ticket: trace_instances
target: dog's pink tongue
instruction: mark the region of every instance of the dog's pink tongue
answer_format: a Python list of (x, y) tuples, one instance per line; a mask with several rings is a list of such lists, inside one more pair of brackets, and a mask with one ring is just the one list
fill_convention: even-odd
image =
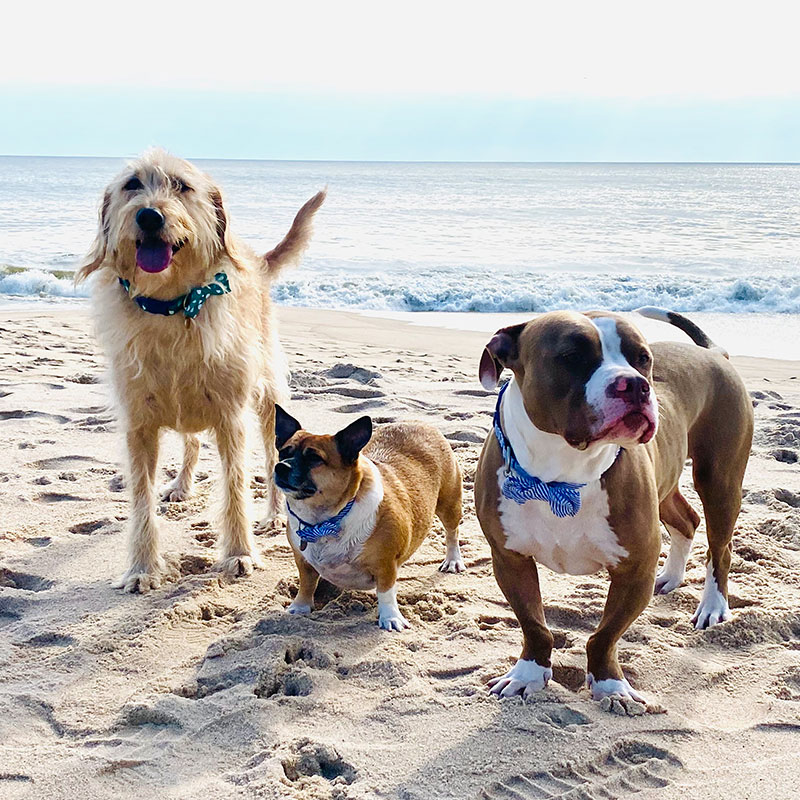
[(171, 245), (165, 242), (158, 241), (156, 242), (143, 242), (137, 247), (136, 254), (136, 264), (145, 271), (150, 273), (154, 273), (162, 271), (170, 265), (172, 258), (172, 249)]

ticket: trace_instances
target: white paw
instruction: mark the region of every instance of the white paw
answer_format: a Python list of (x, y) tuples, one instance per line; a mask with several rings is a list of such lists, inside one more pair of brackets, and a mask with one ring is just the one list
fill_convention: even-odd
[(691, 620), (697, 630), (705, 629), (730, 619), (731, 615), (727, 599), (719, 590), (710, 562), (708, 566), (703, 596), (696, 611)]
[(592, 673), (587, 673), (587, 685), (591, 691), (593, 700), (601, 700), (605, 697), (610, 697), (633, 700), (639, 703), (647, 705), (647, 702), (643, 696), (635, 690), (625, 678), (619, 679), (604, 679), (599, 681), (595, 679)]
[(137, 567), (130, 569), (126, 572), (117, 580), (111, 583), (112, 588), (122, 589), (126, 593), (145, 593), (150, 590), (159, 588), (161, 584), (161, 576), (158, 571), (147, 572), (142, 570), (142, 568)]
[(548, 667), (542, 667), (534, 660), (519, 659), (513, 668), (504, 675), (489, 681), (490, 693), (499, 697), (508, 697), (519, 695), (526, 697), (545, 688), (552, 676), (552, 669)]
[(213, 565), (212, 571), (220, 572), (230, 577), (239, 577), (249, 575), (257, 568), (261, 568), (262, 564), (260, 558), (254, 553), (244, 555), (239, 555), (222, 558)]
[(654, 595), (661, 595), (669, 593), (682, 584), (684, 578), (684, 574), (683, 570), (680, 574), (671, 573), (664, 569), (656, 577), (654, 589)]
[(276, 533), (285, 529), (286, 521), (285, 517), (271, 515), (267, 515), (255, 523), (254, 528), (254, 533), (257, 535), (261, 535), (269, 533)]
[(378, 625), (384, 630), (393, 631), (402, 631), (403, 629), (410, 628), (410, 624), (397, 609), (379, 613)]
[(181, 481), (178, 477), (160, 489), (160, 497), (162, 502), (182, 502), (190, 498), (193, 493), (193, 488), (191, 484), (187, 484)]
[(288, 606), (287, 611), (288, 613), (296, 615), (309, 615), (312, 610), (312, 606), (308, 604), (299, 603), (295, 600)]
[(460, 555), (456, 556), (458, 557), (452, 558), (448, 557), (444, 559), (438, 569), (442, 572), (459, 573), (466, 571), (466, 567)]

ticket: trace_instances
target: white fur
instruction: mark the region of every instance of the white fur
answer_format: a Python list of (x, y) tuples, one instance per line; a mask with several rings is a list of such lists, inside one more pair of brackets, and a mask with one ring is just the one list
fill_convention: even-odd
[[(619, 378), (641, 379), (642, 375), (628, 362), (621, 349), (622, 342), (617, 327), (617, 321), (610, 317), (598, 317), (591, 320), (600, 335), (603, 357), (602, 361), (590, 378), (586, 385), (585, 392), (587, 403), (594, 411), (598, 417), (597, 430), (601, 430), (611, 421), (622, 416), (628, 407), (624, 399), (607, 396), (607, 389)], [(654, 393), (651, 391), (643, 410), (648, 410), (657, 423), (658, 411)]]
[[(558, 480), (586, 484), (581, 490), (581, 508), (574, 517), (556, 518), (546, 501), (531, 500), (521, 505), (500, 495), (498, 506), (500, 521), (506, 534), (506, 547), (533, 558), (558, 573), (590, 574), (619, 563), (629, 553), (620, 543), (608, 523), (609, 509), (607, 493), (601, 485), (600, 477), (616, 458), (618, 446), (611, 444), (597, 444), (582, 452), (570, 447), (562, 437), (540, 431), (533, 424), (525, 411), (519, 386), (512, 380), (502, 400), (501, 418), (504, 431), (522, 467), (530, 474), (546, 481)], [(497, 471), (498, 484), (501, 489), (505, 476), (505, 465)]]
[[(375, 578), (352, 563), (359, 555), (365, 542), (374, 531), (378, 510), (384, 495), (383, 482), (379, 471), (372, 461), (362, 456), (366, 468), (371, 473), (372, 485), (366, 494), (358, 499), (344, 520), (338, 536), (328, 536), (307, 545), (301, 552), (302, 557), (324, 578), (339, 587), (353, 589), (370, 589), (375, 587)], [(287, 498), (287, 503), (295, 513), (309, 523), (323, 521), (312, 517), (302, 501)], [(298, 550), (302, 540), (296, 535), (299, 523), (291, 513), (288, 517), (290, 536), (293, 543)]]
[(410, 623), (405, 619), (399, 609), (397, 602), (396, 584), (385, 592), (377, 592), (378, 608), (378, 624), (382, 629), (399, 631), (410, 627)]
[(700, 603), (692, 619), (696, 629), (700, 630), (728, 620), (732, 617), (727, 600), (720, 591), (713, 573), (712, 561), (708, 562), (704, 590)]
[(490, 681), (491, 693), (501, 697), (507, 697), (517, 695), (522, 695), (526, 697), (535, 692), (542, 690), (552, 678), (552, 669), (548, 667), (542, 667), (534, 660), (518, 659), (517, 663), (504, 675)]
[(666, 525), (671, 540), (669, 553), (662, 569), (657, 575), (655, 585), (655, 594), (667, 594), (682, 584), (684, 579), (686, 566), (693, 542), (671, 526)]
[(631, 699), (641, 703), (648, 703), (643, 695), (634, 690), (628, 681), (624, 677), (620, 680), (610, 678), (598, 681), (594, 677), (591, 673), (587, 673), (587, 684), (591, 691), (593, 700), (600, 700), (604, 697), (618, 697)]

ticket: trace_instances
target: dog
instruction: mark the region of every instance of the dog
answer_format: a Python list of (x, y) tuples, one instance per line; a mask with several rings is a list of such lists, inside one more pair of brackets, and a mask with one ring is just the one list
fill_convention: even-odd
[[(647, 605), (654, 592), (666, 594), (681, 583), (699, 517), (679, 491), (679, 481), (687, 456), (692, 459), (694, 484), (704, 508), (709, 546), (705, 589), (692, 621), (701, 629), (728, 619), (727, 580), (731, 557), (731, 535), (740, 509), (742, 484), (753, 433), (753, 408), (744, 383), (725, 355), (697, 326), (681, 315), (649, 307), (642, 314), (679, 326), (695, 343), (648, 343), (636, 327), (620, 315), (603, 312), (552, 312), (526, 323), (502, 329), (485, 345), (478, 374), (485, 388), (495, 387), (504, 368), (514, 375), (500, 392), (492, 430), (484, 443), (475, 478), (476, 514), (491, 548), (495, 577), (524, 631), (521, 657), (506, 674), (490, 682), (491, 692), (499, 696), (528, 695), (543, 688), (552, 677), (551, 654), (554, 639), (546, 624), (538, 580), (537, 562), (559, 573), (582, 575), (608, 569), (611, 583), (601, 623), (587, 641), (587, 683), (595, 700), (610, 696), (647, 703), (624, 677), (616, 656), (617, 641)], [(656, 578), (661, 542), (659, 519), (671, 535), (671, 548), (665, 565)]]
[[(128, 483), (131, 497), (129, 566), (115, 586), (131, 593), (156, 588), (171, 570), (159, 552), (155, 486), (160, 430), (167, 427), (183, 433), (184, 459), (179, 475), (161, 492), (161, 500), (175, 502), (189, 497), (200, 448), (197, 433), (210, 428), (214, 433), (221, 460), (224, 491), (221, 526), (222, 556), (215, 569), (233, 576), (248, 574), (260, 564), (246, 511), (245, 412), (252, 403), (258, 414), (265, 444), (268, 475), (274, 467), (274, 407), (286, 387), (286, 364), (277, 338), (269, 291), (271, 282), (282, 268), (298, 261), (310, 239), (312, 219), (326, 197), (324, 191), (315, 195), (299, 211), (286, 237), (266, 255), (259, 256), (232, 234), (219, 187), (193, 164), (155, 148), (125, 168), (105, 190), (99, 216), (99, 230), (92, 250), (75, 277), (80, 282), (94, 273), (93, 302), (97, 332), (109, 359), (111, 383), (128, 453)], [(281, 506), (281, 494), (271, 493), (264, 525), (274, 518)]]
[(274, 469), (274, 483), (287, 496), (287, 535), (299, 572), (299, 590), (287, 610), (292, 614), (309, 614), (313, 608), (313, 598), (320, 576), (343, 589), (377, 589), (379, 627), (394, 632), (410, 627), (397, 605), (396, 586), (398, 569), (418, 548), (430, 531), (434, 515), (438, 516), (446, 531), (446, 556), (439, 569), (444, 572), (462, 572), (465, 568), (459, 548), (458, 529), (462, 515), (462, 480), (460, 468), (451, 448), (438, 429), (417, 422), (381, 425), (374, 434), (370, 417), (363, 416), (332, 436), (309, 434), (293, 416), (276, 406), (275, 443), (280, 458)]

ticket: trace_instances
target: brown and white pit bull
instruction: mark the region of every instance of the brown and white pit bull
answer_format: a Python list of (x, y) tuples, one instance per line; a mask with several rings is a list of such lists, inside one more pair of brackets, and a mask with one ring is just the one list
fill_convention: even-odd
[[(731, 557), (731, 536), (740, 508), (742, 482), (750, 450), (753, 428), (753, 409), (745, 385), (725, 355), (697, 326), (678, 314), (648, 307), (641, 314), (674, 324), (688, 334), (696, 344), (664, 342), (649, 346), (637, 328), (622, 316), (605, 312), (551, 312), (527, 323), (501, 329), (486, 346), (479, 367), (483, 386), (494, 388), (504, 367), (514, 372), (500, 397), (495, 418), (500, 435), (490, 431), (477, 466), (475, 489), (477, 516), (491, 547), (495, 577), (520, 622), (524, 637), (521, 656), (510, 672), (490, 682), (493, 693), (504, 697), (541, 690), (552, 676), (551, 657), (553, 638), (546, 624), (538, 580), (537, 562), (559, 573), (582, 575), (607, 569), (612, 581), (600, 624), (587, 643), (587, 683), (595, 700), (610, 695), (645, 702), (623, 676), (615, 651), (618, 640), (656, 593), (668, 593), (681, 583), (699, 517), (678, 490), (686, 457), (692, 458), (694, 484), (704, 508), (709, 546), (705, 589), (692, 621), (700, 629), (728, 620), (727, 581)], [(671, 548), (666, 562), (656, 578), (661, 542), (659, 519), (671, 535)], [(499, 436), (511, 447), (501, 452)]]

